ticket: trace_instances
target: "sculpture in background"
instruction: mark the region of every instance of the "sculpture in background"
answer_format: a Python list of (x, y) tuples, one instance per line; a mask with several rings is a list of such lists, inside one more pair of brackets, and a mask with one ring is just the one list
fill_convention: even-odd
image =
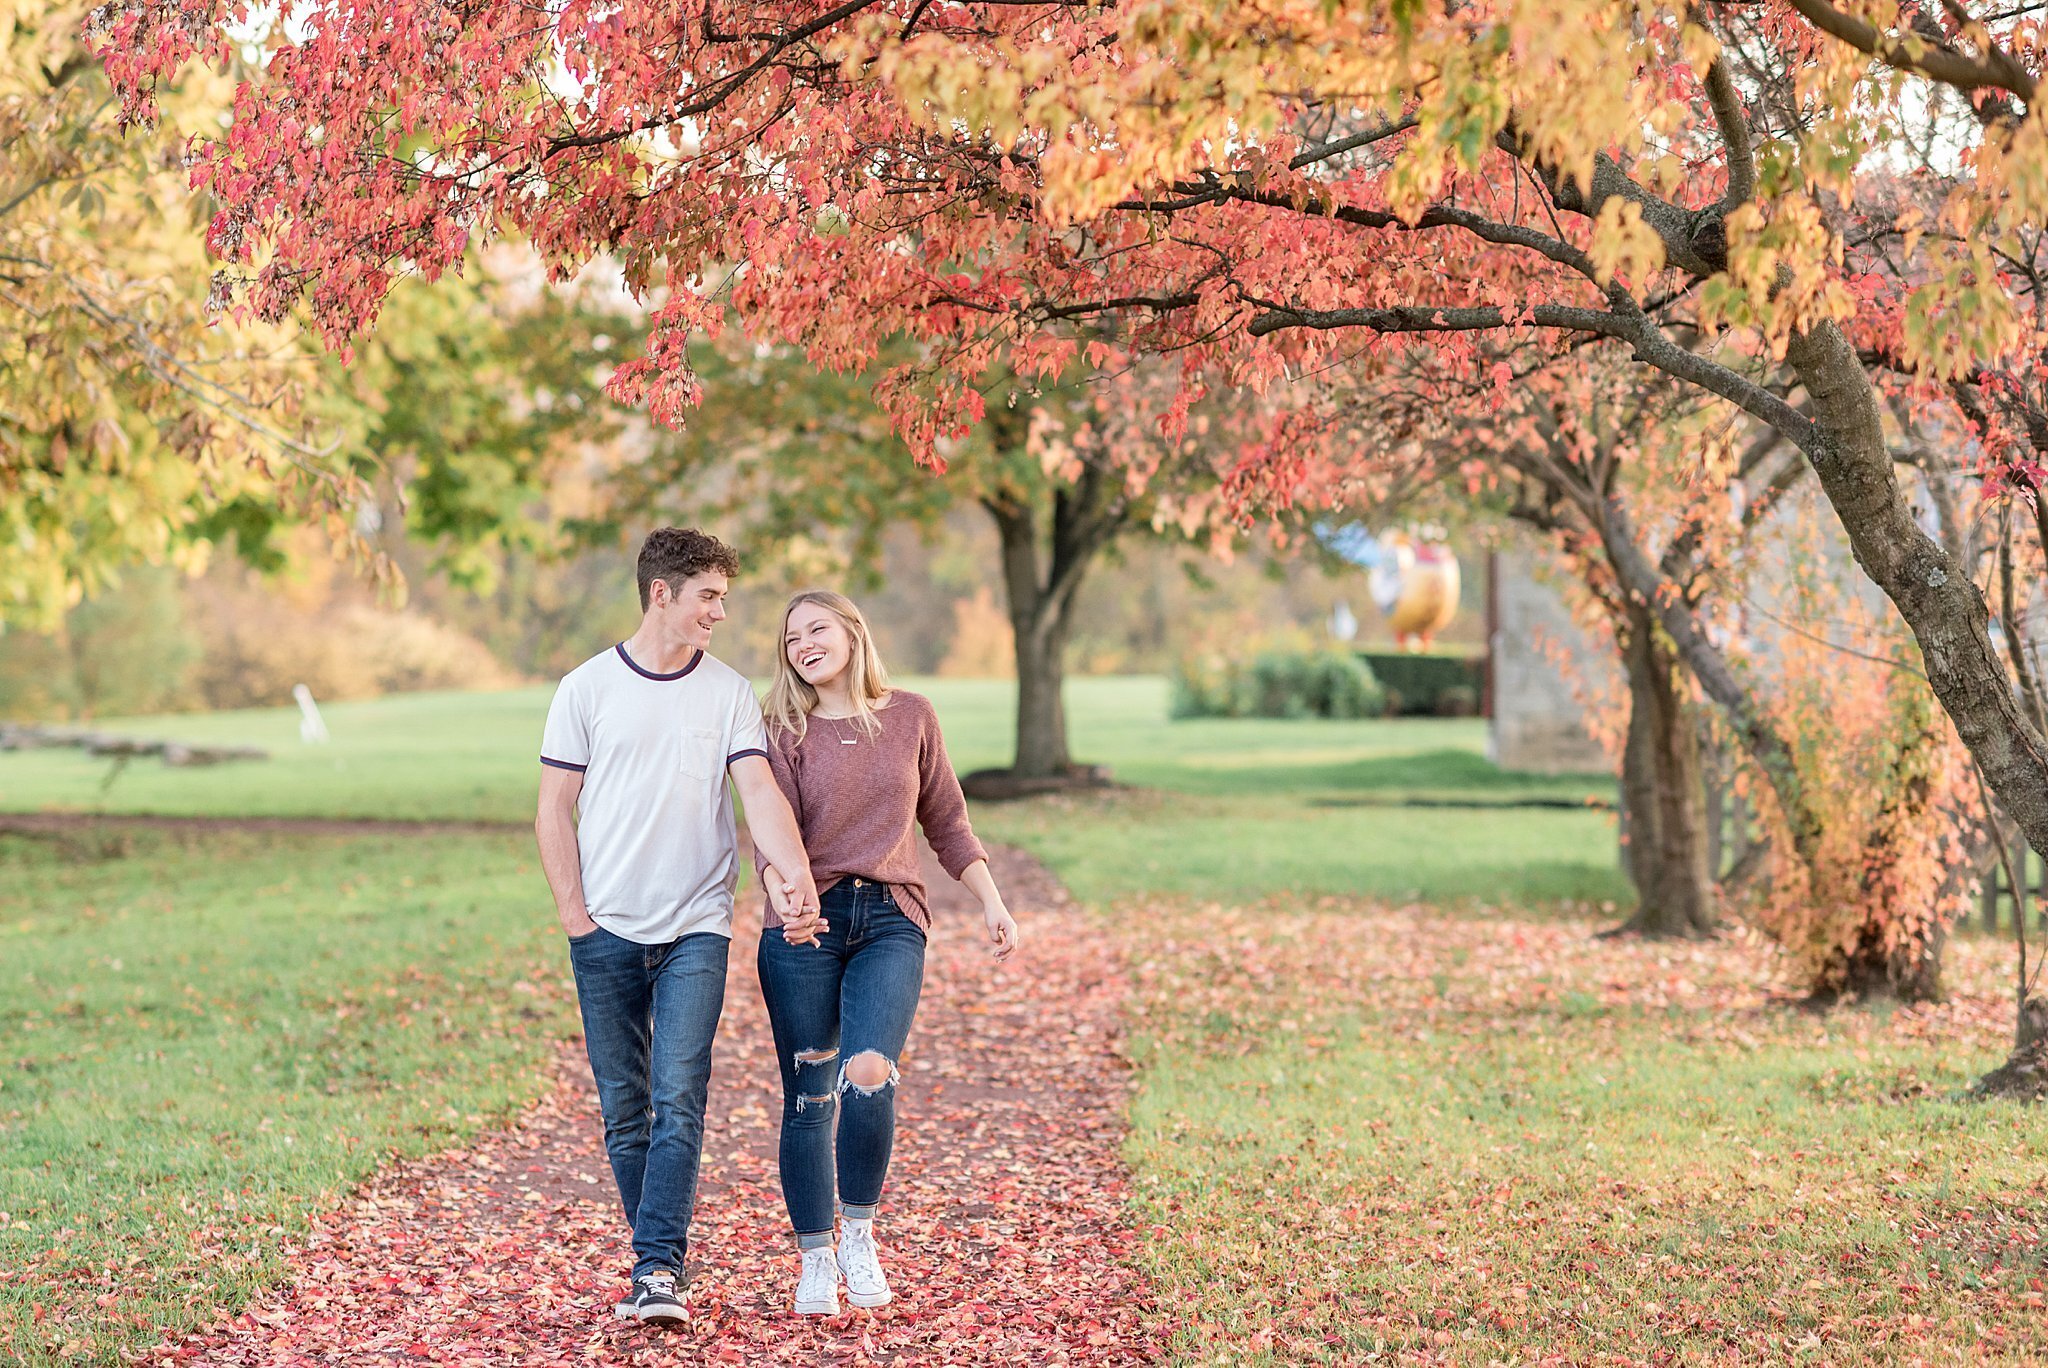
[(1369, 588), (1401, 650), (1424, 651), (1432, 645), (1435, 634), (1447, 627), (1456, 615), (1460, 595), (1460, 569), (1456, 558), (1438, 528), (1419, 528), (1411, 532), (1394, 532), (1375, 539), (1377, 555), (1369, 564)]

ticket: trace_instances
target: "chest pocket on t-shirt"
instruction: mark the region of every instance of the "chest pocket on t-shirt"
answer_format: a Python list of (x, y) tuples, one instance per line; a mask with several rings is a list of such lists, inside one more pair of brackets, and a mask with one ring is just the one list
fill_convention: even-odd
[(708, 781), (717, 778), (723, 769), (723, 733), (717, 729), (683, 726), (680, 730), (680, 768), (682, 773), (694, 778)]

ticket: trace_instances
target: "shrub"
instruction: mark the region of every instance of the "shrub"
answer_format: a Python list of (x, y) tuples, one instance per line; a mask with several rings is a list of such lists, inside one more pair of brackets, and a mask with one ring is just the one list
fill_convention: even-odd
[[(1359, 653), (1364, 662), (1387, 691), (1390, 701), (1388, 712), (1399, 715), (1426, 716), (1474, 715), (1477, 709), (1484, 668), (1484, 657), (1441, 652), (1419, 653), (1382, 651)], [(1445, 704), (1445, 694), (1469, 690), (1470, 712), (1451, 711), (1462, 703)], [(1469, 695), (1460, 692), (1454, 695), (1462, 700)]]
[(1235, 662), (1224, 655), (1186, 656), (1178, 662), (1173, 672), (1170, 715), (1175, 718), (1184, 718), (1240, 715), (1236, 711), (1237, 672)]
[(1445, 688), (1437, 695), (1434, 712), (1441, 717), (1476, 717), (1480, 710), (1480, 691), (1472, 685), (1461, 684)]
[(388, 610), (363, 602), (329, 602), (304, 610), (270, 587), (226, 574), (197, 582), (192, 589), (193, 621), (204, 651), (192, 677), (198, 698), (208, 709), (288, 704), (294, 684), (305, 683), (319, 701), (354, 699), (412, 690), (505, 687), (519, 680), (474, 639), (418, 612)]
[(70, 609), (56, 631), (46, 634), (12, 631), (0, 636), (0, 718), (91, 718), (174, 710), (191, 704), (189, 676), (199, 648), (180, 597), (181, 576), (170, 567), (132, 567), (100, 592)]
[(1385, 708), (1385, 694), (1369, 668), (1351, 652), (1326, 649), (1295, 650), (1269, 649), (1249, 658), (1213, 654), (1180, 660), (1173, 677), (1173, 717), (1359, 718), (1379, 715)]
[[(1942, 948), (1948, 929), (1972, 907), (1975, 881), (1953, 876), (1973, 845), (1982, 799), (1969, 755), (1920, 674), (1889, 662), (1914, 657), (1903, 627), (1816, 570), (1793, 581), (1786, 594), (1791, 620), (1828, 623), (1830, 640), (1788, 629), (1762, 641), (1777, 656), (1770, 689), (1758, 692), (1767, 721), (1791, 741), (1791, 782), (1811, 817), (1804, 850), (1771, 785), (1747, 757), (1737, 785), (1755, 800), (1772, 857), (1747, 915), (1786, 950), (1799, 981), (1819, 1001), (1882, 995), (1918, 1002), (1939, 998)], [(1812, 556), (1794, 565), (1828, 564)]]
[(951, 644), (933, 672), (947, 678), (1009, 678), (1015, 674), (1015, 651), (1011, 623), (989, 587), (980, 585), (971, 596), (956, 599), (952, 606), (954, 629)]
[(1251, 715), (1272, 718), (1298, 718), (1312, 715), (1313, 668), (1309, 657), (1292, 653), (1266, 652), (1253, 659), (1247, 680), (1248, 696), (1245, 711)]

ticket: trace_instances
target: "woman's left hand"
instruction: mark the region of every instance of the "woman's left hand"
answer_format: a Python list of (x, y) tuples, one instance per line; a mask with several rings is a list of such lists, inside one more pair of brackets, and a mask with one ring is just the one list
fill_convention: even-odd
[(984, 905), (984, 921), (993, 949), (994, 958), (999, 962), (1005, 960), (1017, 949), (1019, 942), (1019, 932), (1016, 922), (1007, 909), (1000, 901)]

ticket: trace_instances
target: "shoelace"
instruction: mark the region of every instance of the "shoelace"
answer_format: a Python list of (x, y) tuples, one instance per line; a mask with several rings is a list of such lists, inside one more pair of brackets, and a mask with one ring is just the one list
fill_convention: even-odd
[(816, 1250), (806, 1251), (800, 1281), (804, 1285), (829, 1282), (836, 1287), (838, 1272), (831, 1248)]
[(675, 1281), (672, 1275), (661, 1274), (659, 1275), (649, 1275), (641, 1280), (642, 1284), (648, 1292), (671, 1297), (675, 1296)]

